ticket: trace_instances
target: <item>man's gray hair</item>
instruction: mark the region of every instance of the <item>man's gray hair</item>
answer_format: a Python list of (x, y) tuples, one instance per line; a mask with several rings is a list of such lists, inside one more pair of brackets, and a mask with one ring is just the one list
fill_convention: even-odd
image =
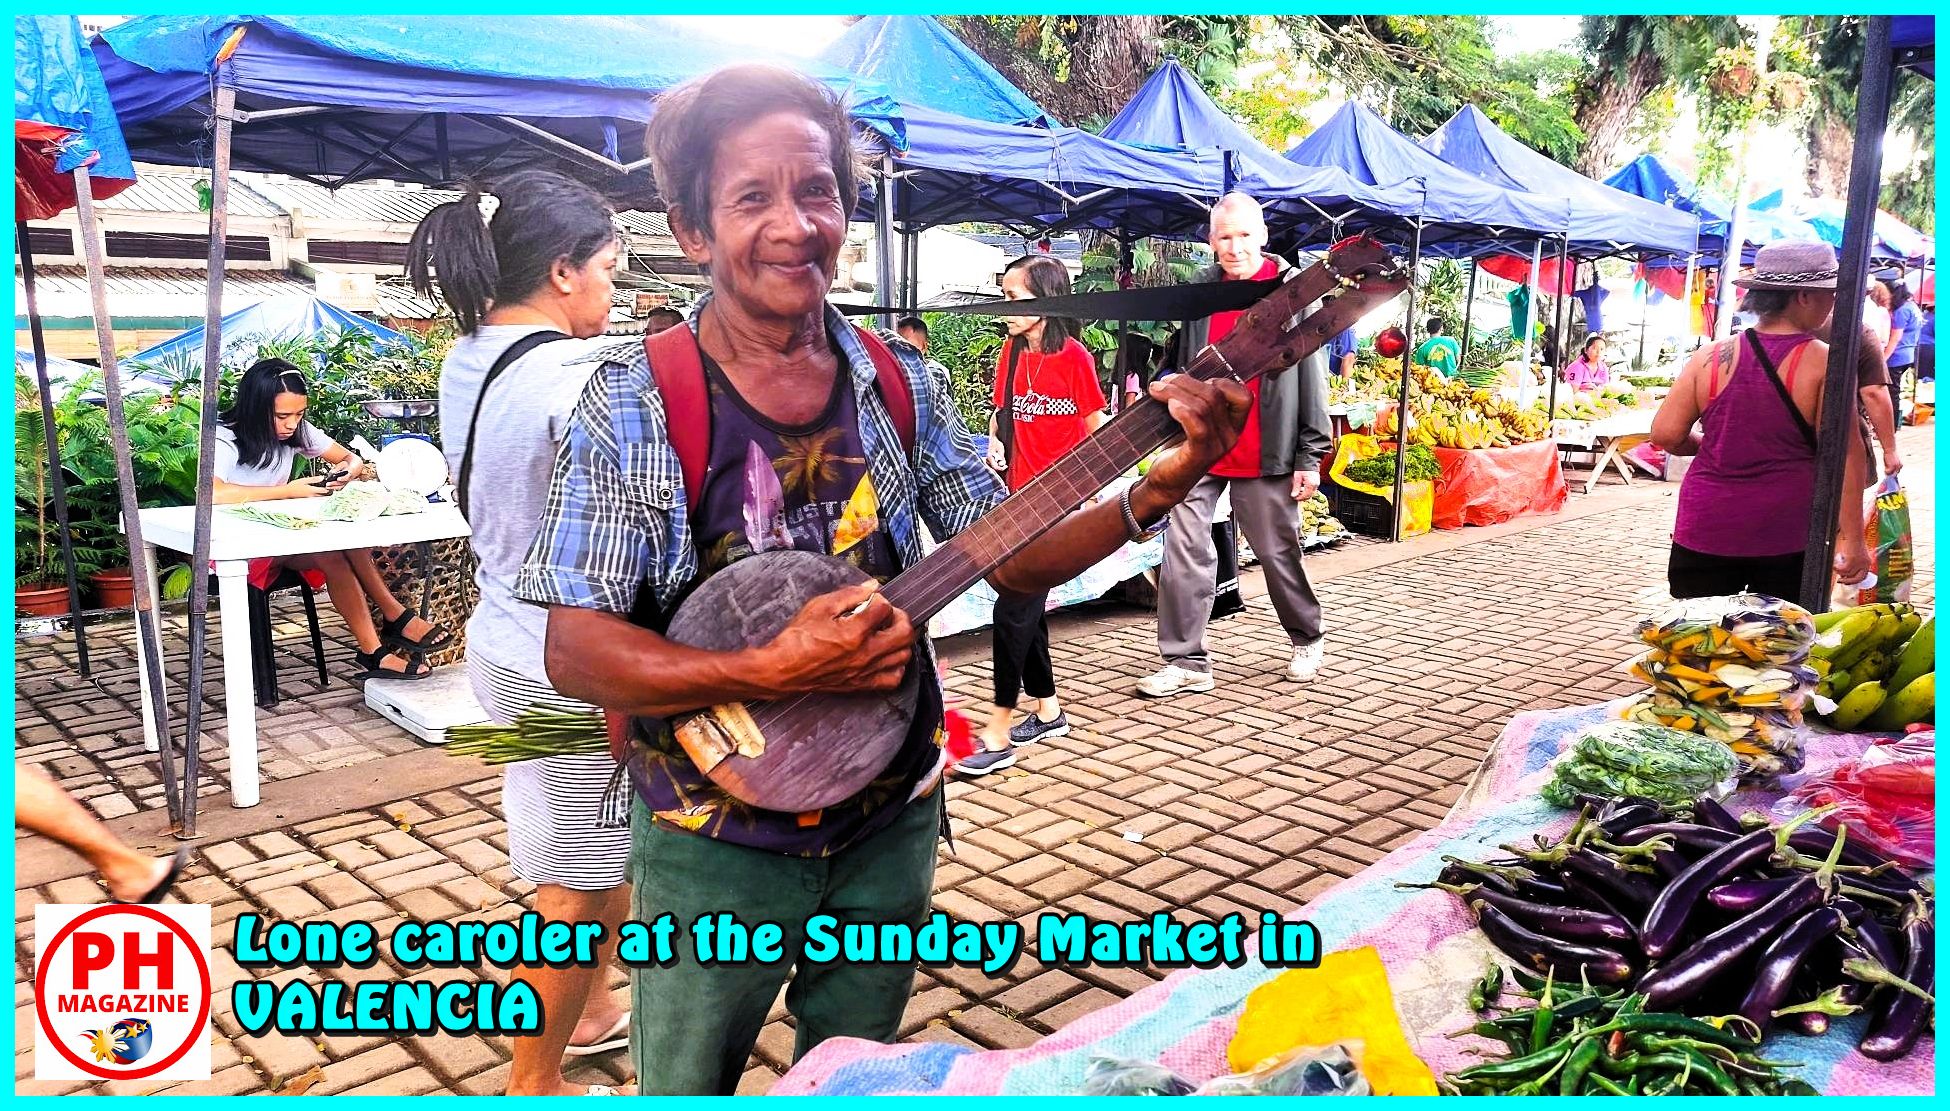
[(1250, 195), (1242, 192), (1234, 191), (1224, 195), (1215, 203), (1211, 211), (1212, 218), (1216, 219), (1222, 212), (1231, 213), (1236, 212), (1249, 214), (1264, 223), (1264, 210), (1260, 203)]

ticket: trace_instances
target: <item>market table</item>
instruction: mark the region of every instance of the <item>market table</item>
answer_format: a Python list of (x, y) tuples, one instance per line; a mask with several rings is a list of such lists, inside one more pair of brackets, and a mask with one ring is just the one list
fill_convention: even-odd
[[(1538, 833), (1562, 834), (1572, 817), (1537, 798), (1547, 762), (1584, 728), (1614, 712), (1603, 705), (1519, 714), (1506, 728), (1475, 782), (1441, 824), (1319, 896), (1288, 918), (1309, 920), (1320, 930), (1322, 953), (1369, 945), (1380, 951), (1400, 1018), (1415, 1052), (1440, 1075), (1477, 1061), (1471, 1050), (1492, 1045), (1482, 1039), (1448, 1037), (1473, 1022), (1464, 1002), (1470, 984), (1479, 978), (1494, 952), (1454, 897), (1440, 891), (1401, 890), (1396, 883), (1427, 883), (1440, 871), (1444, 854), (1480, 859), (1500, 854), (1496, 846)], [(1195, 1084), (1228, 1072), (1224, 1056), (1249, 992), (1281, 974), (1252, 960), (1238, 969), (1183, 970), (1020, 1050), (984, 1051), (943, 1043), (884, 1045), (856, 1039), (834, 1039), (816, 1048), (773, 1086), (773, 1094), (859, 1095), (866, 1094), (1041, 1095), (1078, 1093), (1093, 1057), (1123, 1057), (1162, 1064)], [(1886, 1064), (1870, 1061), (1853, 1050), (1867, 1021), (1859, 1015), (1837, 1020), (1822, 1039), (1777, 1032), (1763, 1046), (1767, 1057), (1805, 1062), (1796, 1074), (1827, 1094), (1922, 1094), (1934, 1091), (1933, 1042), (1925, 1037), (1905, 1059)], [(1815, 733), (1807, 746), (1810, 771), (1861, 753), (1871, 737)], [(1742, 793), (1729, 806), (1768, 808), (1775, 796)]]
[[(471, 536), (471, 531), (457, 508), (443, 503), (419, 513), (385, 516), (362, 522), (323, 522), (309, 528), (289, 529), (240, 518), (218, 506), (211, 519), (210, 554), (218, 584), (220, 612), (238, 619), (222, 621), (220, 650), (223, 666), (232, 803), (238, 809), (259, 803), (259, 776), (250, 623), (244, 616), (248, 613), (248, 565), (252, 559), (403, 545)], [(140, 509), (141, 528), (148, 559), (151, 597), (159, 597), (155, 580), (158, 547), (188, 554), (194, 548), (194, 505)], [(138, 673), (142, 688), (141, 709), (146, 749), (157, 752), (160, 742), (150, 700), (149, 675), (145, 659), (139, 658)], [(316, 516), (326, 499), (291, 499), (252, 503), (256, 507), (297, 516)]]
[(1655, 409), (1642, 408), (1623, 411), (1594, 421), (1557, 420), (1553, 422), (1553, 437), (1560, 447), (1598, 454), (1584, 489), (1585, 494), (1591, 493), (1609, 465), (1614, 465), (1626, 485), (1633, 486), (1633, 477), (1624, 453), (1649, 440)]

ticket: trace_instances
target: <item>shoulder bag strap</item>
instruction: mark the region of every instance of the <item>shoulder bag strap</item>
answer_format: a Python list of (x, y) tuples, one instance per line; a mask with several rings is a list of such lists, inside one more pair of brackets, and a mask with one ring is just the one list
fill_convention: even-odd
[(468, 493), (479, 418), (487, 393), (500, 375), (516, 361), (541, 345), (572, 338), (555, 330), (542, 330), (524, 336), (511, 343), (494, 362), (484, 377), (469, 418), (466, 438), (456, 481), (456, 499), (463, 518), (468, 518)]
[(1759, 364), (1793, 419), (1804, 441), (1811, 452), (1815, 451), (1817, 439), (1815, 430), (1796, 404), (1780, 377), (1778, 370), (1767, 354), (1754, 329), (1748, 329), (1744, 334)]
[(916, 410), (911, 386), (892, 351), (882, 339), (867, 329), (854, 324), (854, 329), (873, 362), (880, 393), (904, 450), (911, 455), (917, 441)]
[(1010, 473), (1016, 466), (1016, 454), (1014, 442), (1014, 403), (1016, 395), (1015, 387), (1017, 367), (1025, 344), (1015, 336), (1005, 337), (1006, 359), (1004, 373), (1005, 380), (1003, 409), (996, 422), (998, 437), (1003, 445), (1005, 456), (1004, 480), (1006, 485)]
[(701, 354), (694, 332), (682, 324), (645, 338), (644, 345), (651, 373), (664, 404), (667, 440), (679, 460), (689, 512), (694, 512), (709, 464), (710, 434), (710, 407)]

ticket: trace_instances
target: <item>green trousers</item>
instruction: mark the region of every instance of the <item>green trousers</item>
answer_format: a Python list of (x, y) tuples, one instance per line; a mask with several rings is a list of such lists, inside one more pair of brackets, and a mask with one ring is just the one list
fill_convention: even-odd
[[(892, 1042), (913, 989), (913, 964), (858, 965), (830, 962), (793, 969), (791, 957), (803, 948), (805, 920), (823, 912), (847, 923), (905, 923), (918, 928), (929, 912), (944, 791), (910, 802), (890, 826), (839, 854), (822, 860), (784, 856), (657, 827), (640, 803), (636, 806), (631, 867), (635, 919), (647, 922), (670, 912), (678, 925), (677, 962), (668, 968), (651, 965), (634, 971), (631, 1042), (642, 1095), (733, 1095), (782, 982), (792, 975), (785, 1002), (797, 1025), (794, 1061), (828, 1037), (847, 1036)], [(700, 916), (729, 912), (748, 927), (770, 921), (784, 928), (785, 962), (698, 965), (690, 927)]]

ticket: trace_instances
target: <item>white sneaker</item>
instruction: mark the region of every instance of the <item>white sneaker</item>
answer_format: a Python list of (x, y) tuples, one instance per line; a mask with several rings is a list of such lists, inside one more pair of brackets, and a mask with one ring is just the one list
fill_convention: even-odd
[(1145, 697), (1160, 698), (1182, 693), (1207, 692), (1214, 689), (1215, 683), (1212, 675), (1181, 668), (1175, 665), (1167, 665), (1159, 671), (1139, 681), (1136, 685), (1137, 693)]
[(1323, 641), (1316, 641), (1310, 644), (1296, 647), (1286, 673), (1286, 679), (1298, 682), (1310, 682), (1315, 679), (1323, 661), (1324, 645)]

